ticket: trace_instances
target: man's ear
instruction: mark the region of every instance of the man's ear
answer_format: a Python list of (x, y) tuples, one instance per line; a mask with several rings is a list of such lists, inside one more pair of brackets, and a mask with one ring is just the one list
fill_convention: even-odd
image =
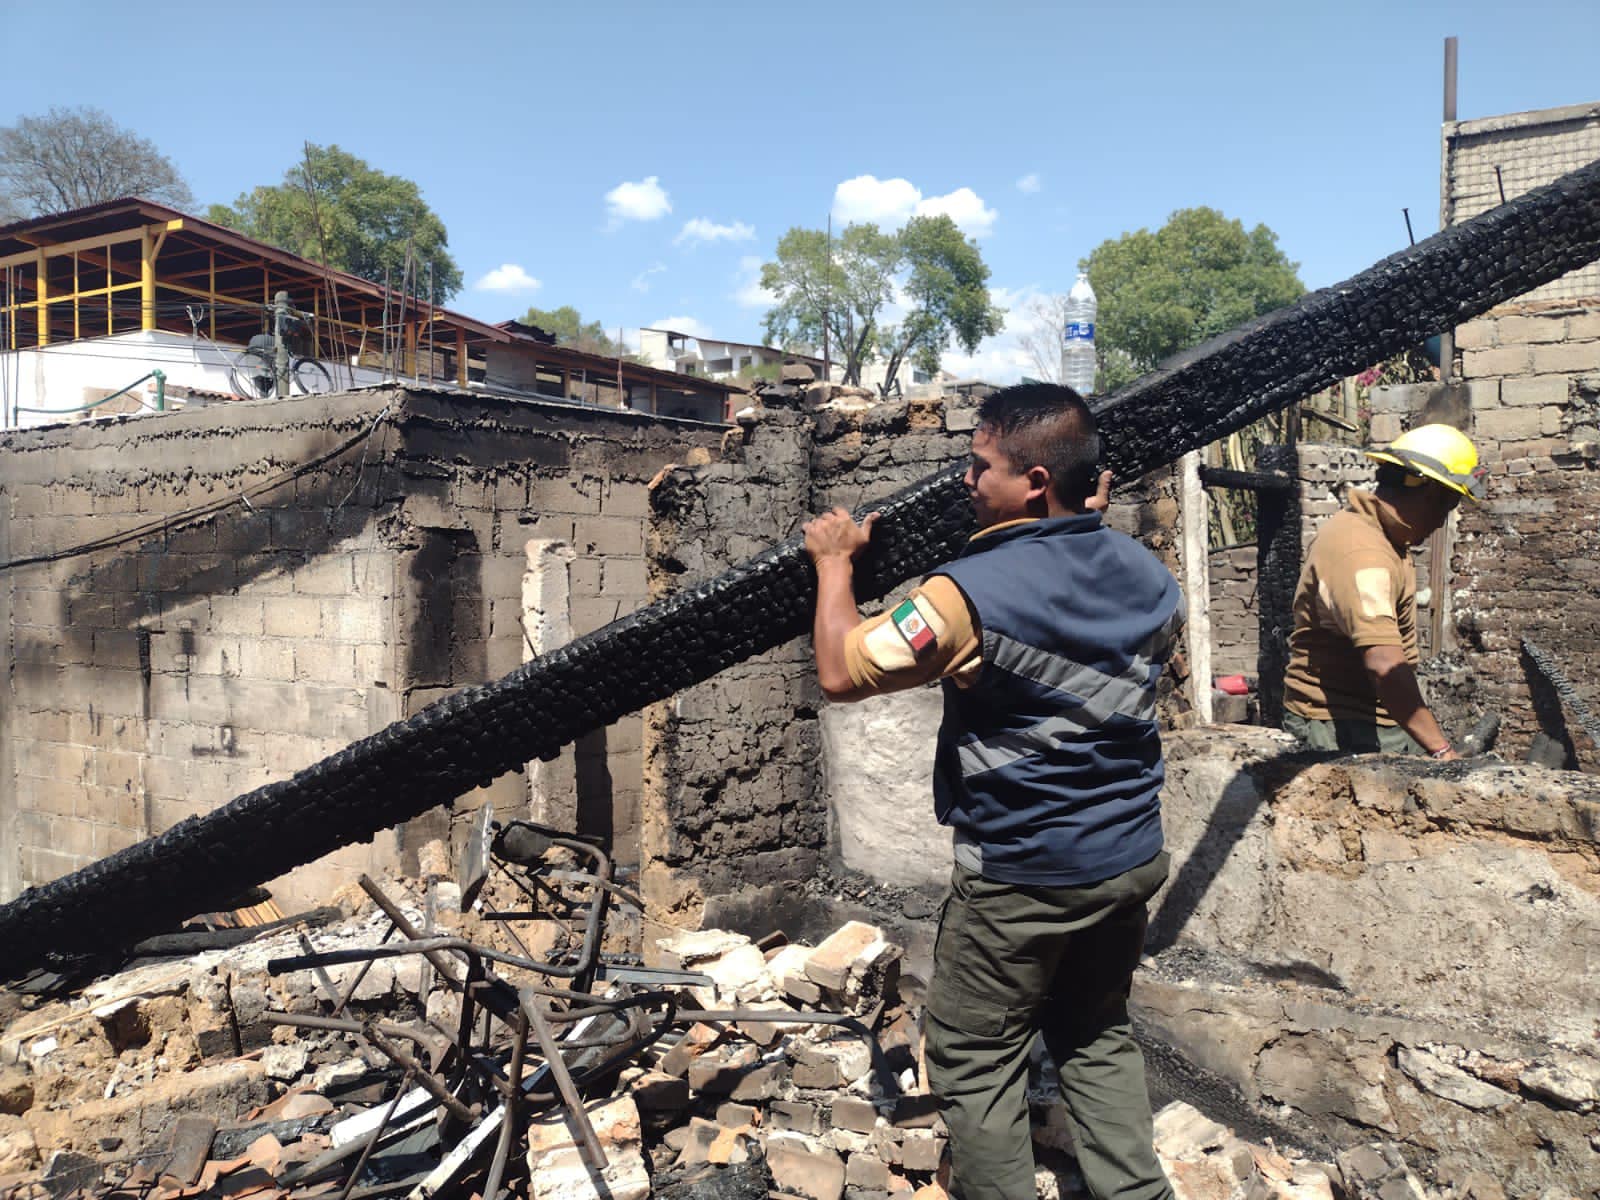
[(1046, 497), (1049, 493), (1051, 482), (1051, 475), (1049, 469), (1041, 465), (1037, 465), (1028, 469), (1026, 476), (1029, 487), (1029, 499), (1034, 498), (1035, 494), (1040, 498)]

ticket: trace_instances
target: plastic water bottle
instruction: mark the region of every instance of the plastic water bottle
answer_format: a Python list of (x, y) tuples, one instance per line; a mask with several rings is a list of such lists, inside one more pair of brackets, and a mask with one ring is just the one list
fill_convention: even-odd
[(1094, 393), (1096, 377), (1095, 324), (1097, 313), (1097, 299), (1086, 274), (1081, 271), (1068, 296), (1064, 312), (1063, 342), (1061, 356), (1061, 381), (1085, 397)]

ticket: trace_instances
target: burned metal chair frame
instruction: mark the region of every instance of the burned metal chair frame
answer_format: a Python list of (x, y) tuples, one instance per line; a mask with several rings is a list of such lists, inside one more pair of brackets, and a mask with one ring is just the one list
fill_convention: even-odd
[[(881, 1095), (891, 1099), (899, 1090), (871, 1028), (852, 1014), (744, 1009), (714, 1010), (681, 1007), (677, 992), (659, 987), (606, 996), (591, 994), (598, 973), (608, 894), (643, 907), (638, 898), (611, 884), (610, 860), (599, 849), (526, 822), (512, 822), (496, 836), (496, 850), (511, 850), (505, 834), (518, 828), (534, 831), (543, 850), (555, 845), (590, 857), (594, 872), (562, 871), (559, 881), (595, 886), (576, 961), (558, 964), (502, 951), (455, 936), (427, 936), (374, 881), (363, 875), (359, 884), (390, 921), (379, 945), (309, 953), (269, 961), (271, 975), (312, 969), (335, 1008), (332, 1016), (270, 1012), (265, 1018), (274, 1024), (347, 1033), (359, 1038), (403, 1071), (401, 1087), (368, 1137), (320, 1156), (293, 1172), (293, 1182), (308, 1181), (359, 1154), (339, 1200), (358, 1200), (411, 1187), (412, 1196), (434, 1195), (437, 1172), (450, 1165), (450, 1155), (432, 1175), (364, 1188), (355, 1186), (413, 1083), (431, 1100), (404, 1109), (408, 1128), (435, 1106), (467, 1134), (493, 1118), (499, 1134), (482, 1193), (486, 1200), (499, 1200), (511, 1151), (531, 1115), (560, 1105), (585, 1165), (598, 1174), (607, 1161), (583, 1103), (583, 1088), (608, 1078), (676, 1025), (750, 1023), (836, 1026), (865, 1039)], [(374, 962), (420, 954), (445, 984), (460, 996), (461, 1013), (453, 1031), (424, 1015), (422, 1029), (391, 1022), (342, 1016), (362, 978)], [(568, 980), (570, 986), (514, 985), (495, 973), (490, 963)], [(334, 988), (326, 967), (362, 963), (362, 969), (342, 991)], [(460, 1097), (471, 1083), (500, 1102), (491, 1110)], [(681, 985), (710, 984), (709, 977), (691, 972), (654, 972)], [(532, 1077), (526, 1076), (530, 1034), (542, 1065)], [(397, 1043), (408, 1040), (430, 1053), (427, 1066)], [(538, 914), (490, 913), (489, 918), (505, 921)], [(481, 1143), (470, 1147), (458, 1166), (474, 1155)], [(604, 1021), (614, 1026), (597, 1033), (590, 1028)], [(527, 895), (539, 897), (507, 871)], [(547, 1075), (554, 1087), (539, 1086)]]

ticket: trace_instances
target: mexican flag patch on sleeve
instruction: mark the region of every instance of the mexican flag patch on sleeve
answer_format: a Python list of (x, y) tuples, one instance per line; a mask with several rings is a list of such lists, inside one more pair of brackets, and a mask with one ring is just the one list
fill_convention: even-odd
[(912, 600), (906, 599), (891, 612), (891, 620), (895, 627), (911, 648), (915, 656), (919, 658), (935, 646), (936, 636)]

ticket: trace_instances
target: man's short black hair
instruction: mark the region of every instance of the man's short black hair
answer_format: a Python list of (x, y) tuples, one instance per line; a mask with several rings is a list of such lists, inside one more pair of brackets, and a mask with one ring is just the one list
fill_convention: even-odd
[(1045, 383), (1028, 383), (1002, 389), (983, 399), (978, 410), (979, 425), (989, 429), (1016, 472), (1024, 472), (1036, 465), (1049, 470), (1052, 488), (1059, 502), (1075, 511), (1098, 489), (1100, 442), (1095, 419), (1082, 397), (1068, 386)]

